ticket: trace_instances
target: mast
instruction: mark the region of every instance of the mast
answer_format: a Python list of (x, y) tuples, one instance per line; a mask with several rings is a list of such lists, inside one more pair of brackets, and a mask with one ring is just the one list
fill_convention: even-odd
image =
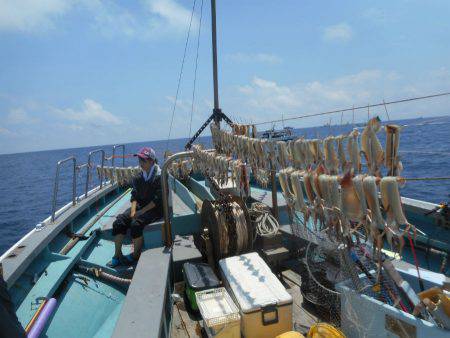
[(222, 112), (219, 105), (218, 82), (217, 48), (216, 23), (216, 0), (211, 0), (211, 14), (212, 48), (213, 77), (214, 95), (214, 106), (212, 114), (210, 116), (187, 143), (184, 149), (188, 150), (191, 148), (193, 143), (207, 126), (210, 122), (214, 120), (220, 127), (220, 122), (222, 119), (232, 127), (233, 123), (229, 117)]
[[(217, 114), (220, 110), (219, 104), (218, 85), (218, 78), (217, 55), (217, 48), (216, 25), (216, 0), (211, 0), (211, 20), (212, 42), (213, 74), (214, 96), (214, 108), (213, 113)], [(216, 121), (217, 116), (215, 116)]]

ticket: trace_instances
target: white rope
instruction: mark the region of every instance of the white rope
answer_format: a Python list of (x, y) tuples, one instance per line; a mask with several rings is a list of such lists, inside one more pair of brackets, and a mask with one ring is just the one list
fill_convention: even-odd
[(257, 234), (263, 237), (271, 237), (277, 234), (279, 230), (279, 224), (275, 217), (271, 214), (269, 208), (265, 204), (258, 202), (254, 202), (249, 210), (250, 216), (255, 225), (256, 230)]

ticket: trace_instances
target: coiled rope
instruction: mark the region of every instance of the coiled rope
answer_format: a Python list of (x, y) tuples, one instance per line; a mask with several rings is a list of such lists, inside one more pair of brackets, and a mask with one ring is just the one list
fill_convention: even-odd
[(277, 234), (279, 230), (279, 224), (275, 217), (271, 213), (269, 208), (265, 204), (258, 202), (253, 202), (249, 211), (250, 217), (255, 226), (256, 232), (259, 235), (263, 237), (271, 237)]
[(231, 202), (231, 212), (233, 217), (235, 221), (236, 228), (237, 242), (237, 253), (241, 253), (247, 248), (248, 240), (248, 233), (247, 224), (244, 212), (237, 202)]

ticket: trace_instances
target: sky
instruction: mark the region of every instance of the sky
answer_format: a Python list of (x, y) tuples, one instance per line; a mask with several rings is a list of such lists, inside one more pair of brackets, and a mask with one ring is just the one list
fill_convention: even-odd
[[(137, 0), (133, 1), (89, 0), (0, 0), (0, 153), (9, 153), (163, 139), (167, 139), (185, 44), (194, 0)], [(404, 98), (450, 91), (450, 1), (441, 1), (399, 0), (395, 1), (293, 0), (276, 1), (264, 0), (217, 0), (218, 50), (220, 107), (236, 122), (250, 123)], [(200, 15), (202, 0), (196, 0), (171, 137), (186, 137), (197, 129), (210, 114), (213, 106), (210, 14), (210, 2), (204, 0), (202, 19)], [(450, 97), (385, 107), (391, 118), (449, 115)], [(289, 125), (298, 128), (330, 123), (353, 122), (353, 114), (348, 114), (289, 121)], [(190, 123), (198, 33), (200, 29), (197, 78), (191, 128)], [(367, 112), (358, 111), (355, 115), (356, 122), (367, 120)], [(368, 112), (386, 118), (384, 106)]]

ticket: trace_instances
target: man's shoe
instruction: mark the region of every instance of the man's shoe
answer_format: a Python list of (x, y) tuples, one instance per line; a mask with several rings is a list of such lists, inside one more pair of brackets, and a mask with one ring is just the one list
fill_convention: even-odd
[(123, 259), (113, 256), (115, 257), (112, 257), (111, 261), (106, 264), (108, 267), (112, 268), (116, 268), (118, 266), (122, 265), (124, 263), (123, 260)]

